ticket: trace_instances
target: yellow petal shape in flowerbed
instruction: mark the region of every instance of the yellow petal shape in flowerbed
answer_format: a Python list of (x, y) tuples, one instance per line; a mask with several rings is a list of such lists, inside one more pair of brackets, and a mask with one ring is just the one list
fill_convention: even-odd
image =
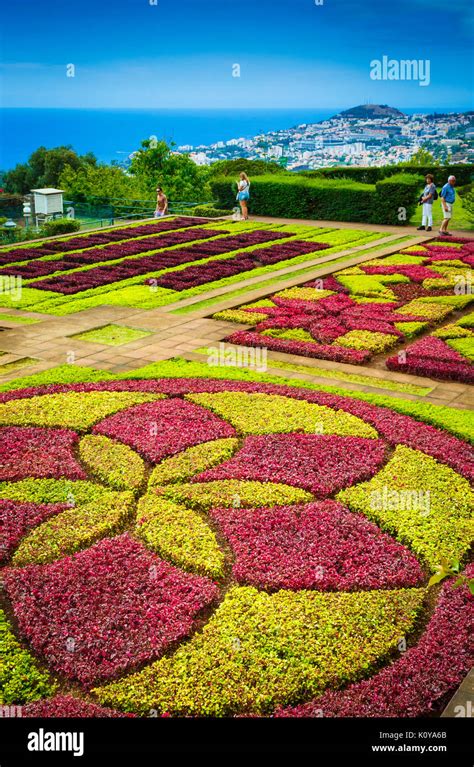
[(290, 399), (283, 396), (258, 393), (232, 392), (220, 392), (187, 395), (187, 399), (207, 408), (228, 421), (243, 435), (256, 434), (301, 432), (306, 433), (319, 433), (343, 436), (353, 436), (377, 438), (377, 433), (371, 426), (352, 414), (301, 400)]
[(22, 540), (12, 559), (13, 565), (20, 566), (50, 562), (75, 552), (90, 545), (98, 539), (116, 532), (130, 515), (133, 507), (133, 493), (114, 493), (110, 492), (98, 500), (82, 506), (72, 508), (58, 514), (37, 527)]
[(90, 392), (71, 392), (34, 396), (27, 399), (18, 399), (0, 404), (0, 425), (39, 426), (54, 426), (85, 430), (107, 416), (135, 405), (164, 398), (165, 395), (129, 392), (92, 391)]
[(347, 593), (295, 592), (283, 590), (271, 595), (251, 587), (233, 586), (227, 593), (224, 600), (205, 627), (172, 655), (161, 659), (145, 669), (124, 679), (92, 690), (102, 704), (128, 711), (147, 712), (151, 709), (181, 715), (219, 716), (242, 712), (258, 714), (270, 713), (279, 705), (286, 705), (316, 696), (327, 687), (347, 683), (365, 674), (389, 653), (411, 629), (424, 597), (424, 589), (409, 589)]
[(137, 512), (136, 533), (148, 547), (173, 564), (190, 572), (215, 578), (221, 578), (224, 573), (224, 556), (213, 532), (207, 523), (197, 512), (159, 497), (153, 492), (141, 498)]
[(126, 445), (118, 443), (108, 437), (100, 435), (86, 435), (79, 444), (79, 454), (81, 461), (88, 471), (100, 481), (116, 490), (137, 490), (143, 481), (145, 472), (145, 464), (138, 454)]
[(180, 482), (189, 478), (230, 458), (238, 448), (240, 442), (234, 438), (225, 438), (202, 443), (187, 449), (175, 456), (165, 459), (155, 467), (151, 475), (149, 483), (149, 487), (176, 482)]
[(343, 490), (336, 497), (355, 512), (364, 514), (407, 546), (435, 571), (443, 556), (449, 560), (461, 558), (469, 548), (474, 534), (474, 525), (472, 517), (474, 509), (474, 494), (467, 480), (452, 469), (420, 451), (399, 444), (391, 459), (383, 469), (369, 481)]
[(241, 507), (248, 508), (264, 506), (270, 507), (274, 506), (310, 502), (314, 497), (304, 490), (279, 483), (261, 482), (249, 480), (217, 480), (198, 484), (169, 485), (163, 488), (158, 488), (154, 491), (167, 498), (194, 508), (205, 510), (221, 507)]

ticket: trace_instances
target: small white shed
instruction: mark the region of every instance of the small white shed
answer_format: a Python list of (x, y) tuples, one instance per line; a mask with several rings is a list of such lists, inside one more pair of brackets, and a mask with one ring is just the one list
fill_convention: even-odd
[(32, 189), (31, 191), (34, 196), (34, 207), (36, 216), (53, 216), (58, 214), (63, 215), (63, 190), (52, 188), (42, 188), (40, 189)]

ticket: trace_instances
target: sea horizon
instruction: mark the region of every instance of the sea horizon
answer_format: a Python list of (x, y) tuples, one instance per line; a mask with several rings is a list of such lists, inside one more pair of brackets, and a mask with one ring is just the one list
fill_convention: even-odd
[[(207, 146), (219, 141), (227, 141), (233, 138), (250, 138), (261, 133), (290, 128), (300, 124), (317, 123), (351, 107), (335, 107), (270, 109), (265, 107), (248, 109), (214, 108), (209, 109), (191, 108), (119, 108), (97, 107), (91, 108), (69, 107), (2, 107), (0, 111), (0, 169), (5, 172), (19, 163), (26, 162), (31, 153), (41, 146), (51, 147), (70, 144), (80, 155), (91, 151), (100, 162), (121, 161), (132, 152), (138, 150), (141, 141), (152, 136), (174, 142), (178, 146)], [(438, 107), (395, 107), (406, 114), (456, 113), (469, 111), (469, 107), (448, 108)]]

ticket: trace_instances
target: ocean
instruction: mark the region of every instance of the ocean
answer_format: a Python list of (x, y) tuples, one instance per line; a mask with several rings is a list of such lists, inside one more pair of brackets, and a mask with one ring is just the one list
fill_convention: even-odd
[[(261, 132), (289, 128), (302, 123), (318, 122), (335, 114), (339, 110), (329, 109), (315, 109), (183, 110), (109, 109), (31, 109), (11, 108), (0, 110), (0, 170), (7, 170), (18, 163), (26, 161), (31, 153), (40, 146), (51, 147), (70, 144), (78, 153), (93, 152), (99, 160), (104, 162), (121, 161), (133, 151), (139, 148), (141, 141), (152, 136), (174, 142), (178, 145), (208, 145), (217, 141), (240, 137), (249, 138)], [(405, 113), (427, 112), (432, 110), (404, 109)]]

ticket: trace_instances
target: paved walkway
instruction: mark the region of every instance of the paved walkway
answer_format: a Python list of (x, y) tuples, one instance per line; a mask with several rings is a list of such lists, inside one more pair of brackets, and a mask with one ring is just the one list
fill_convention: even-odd
[[(417, 231), (416, 226), (407, 225), (403, 226), (362, 223), (360, 222), (338, 222), (323, 220), (314, 220), (278, 218), (274, 217), (251, 216), (251, 221), (255, 221), (263, 223), (293, 224), (304, 225), (311, 225), (319, 227), (331, 227), (341, 229), (359, 229), (369, 231), (376, 231), (397, 234), (401, 236), (417, 235)], [(469, 237), (473, 235), (473, 231), (457, 230), (453, 228), (451, 231), (452, 236), (461, 237)], [(431, 233), (425, 233), (429, 236), (434, 236), (438, 237), (439, 231), (435, 226)]]
[(443, 712), (441, 717), (453, 717), (457, 718), (474, 717), (474, 669), (472, 669), (451, 699)]

